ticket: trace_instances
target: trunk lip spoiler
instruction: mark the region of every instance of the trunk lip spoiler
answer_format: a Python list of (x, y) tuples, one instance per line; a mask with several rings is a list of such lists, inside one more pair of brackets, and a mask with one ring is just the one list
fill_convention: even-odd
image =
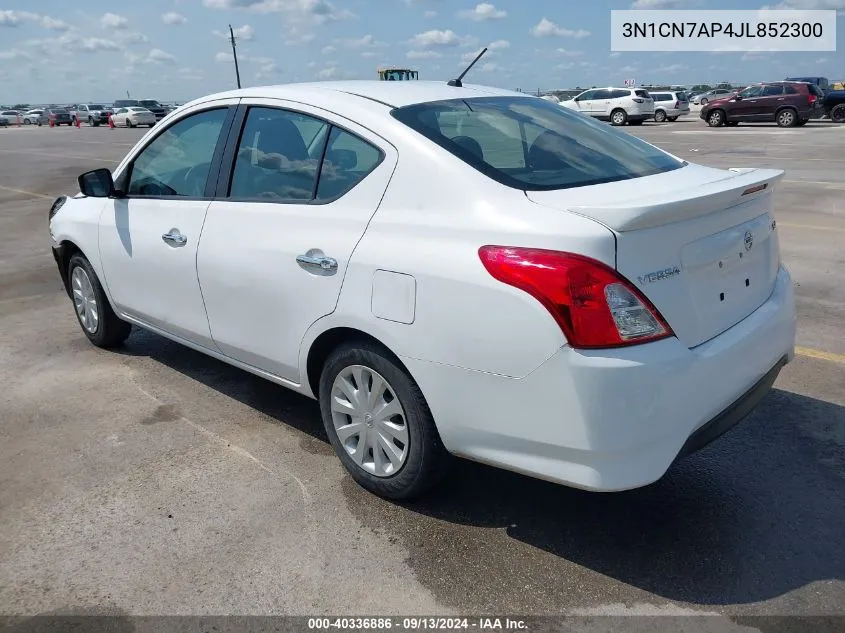
[(652, 196), (632, 199), (628, 202), (594, 206), (576, 205), (566, 207), (566, 211), (597, 221), (617, 233), (657, 227), (706, 215), (712, 212), (714, 208), (727, 209), (749, 202), (763, 195), (771, 195), (775, 185), (785, 176), (784, 170), (765, 168), (730, 168), (724, 172), (726, 176), (681, 191), (677, 190), (665, 192)]

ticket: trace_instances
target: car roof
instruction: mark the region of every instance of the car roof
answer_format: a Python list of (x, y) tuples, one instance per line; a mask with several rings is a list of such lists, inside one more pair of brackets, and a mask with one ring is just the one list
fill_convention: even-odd
[(532, 95), (490, 87), (466, 84), (461, 87), (448, 86), (445, 81), (391, 81), (357, 80), (301, 83), (264, 86), (246, 88), (209, 95), (193, 102), (198, 103), (214, 99), (246, 97), (271, 98), (294, 100), (302, 100), (313, 105), (330, 104), (340, 106), (351, 99), (357, 101), (364, 99), (392, 107), (401, 107), (434, 101), (491, 96), (519, 96), (529, 98), (536, 98)]

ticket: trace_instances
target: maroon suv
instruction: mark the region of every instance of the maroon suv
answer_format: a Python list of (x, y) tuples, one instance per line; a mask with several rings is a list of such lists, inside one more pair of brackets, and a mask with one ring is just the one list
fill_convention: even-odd
[(824, 114), (821, 91), (814, 85), (802, 82), (771, 82), (751, 85), (738, 93), (708, 103), (701, 109), (700, 118), (706, 121), (712, 128), (724, 125), (735, 126), (742, 122), (775, 122), (781, 127), (790, 127), (804, 125), (812, 118), (821, 118)]

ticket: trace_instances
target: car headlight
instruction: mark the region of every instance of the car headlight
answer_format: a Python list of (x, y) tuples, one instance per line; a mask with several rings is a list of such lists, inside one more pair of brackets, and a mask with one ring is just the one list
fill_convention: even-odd
[(67, 196), (59, 196), (54, 202), (51, 207), (49, 211), (49, 215), (48, 220), (51, 220), (65, 203), (67, 199)]

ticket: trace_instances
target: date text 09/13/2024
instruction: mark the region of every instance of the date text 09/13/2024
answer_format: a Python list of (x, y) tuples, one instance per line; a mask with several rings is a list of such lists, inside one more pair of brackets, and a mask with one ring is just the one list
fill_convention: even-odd
[(527, 630), (528, 626), (525, 620), (508, 618), (487, 617), (468, 618), (464, 617), (322, 617), (308, 618), (308, 629), (313, 630), (388, 630), (395, 629), (401, 631), (432, 630)]

